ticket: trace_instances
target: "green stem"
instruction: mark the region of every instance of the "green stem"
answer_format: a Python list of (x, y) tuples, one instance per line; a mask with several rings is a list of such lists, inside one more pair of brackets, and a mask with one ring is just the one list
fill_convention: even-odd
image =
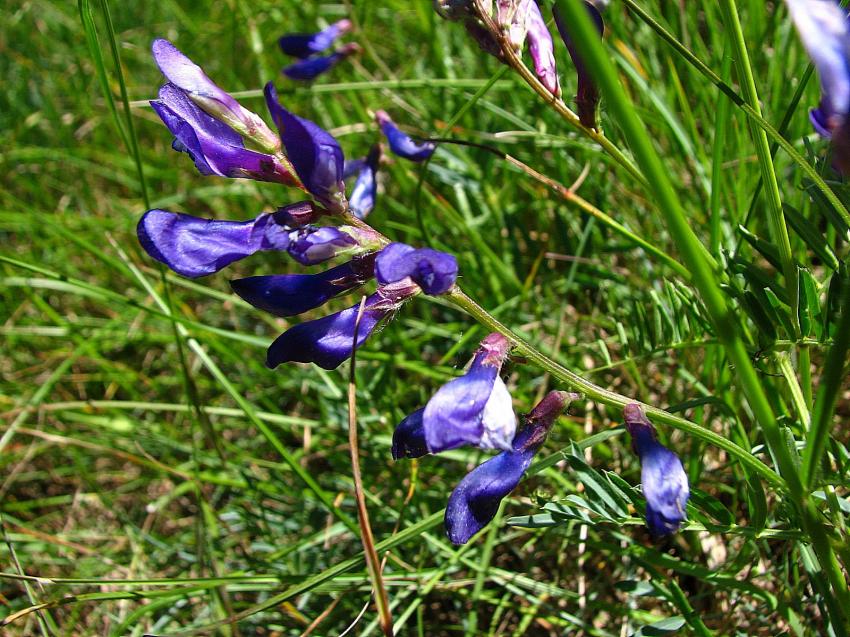
[[(494, 317), (456, 286), (447, 296), (448, 300), (464, 310), (484, 326), (505, 336), (511, 343), (515, 352), (523, 356), (572, 389), (581, 392), (591, 399), (604, 404), (620, 408), (630, 403), (639, 402), (633, 399), (605, 389), (587, 380), (552, 360)], [(765, 481), (778, 490), (784, 490), (785, 485), (781, 477), (747, 451), (726, 438), (683, 418), (676, 416), (654, 406), (642, 405), (645, 411), (653, 420), (683, 431), (691, 435), (726, 451), (749, 469), (759, 474)]]

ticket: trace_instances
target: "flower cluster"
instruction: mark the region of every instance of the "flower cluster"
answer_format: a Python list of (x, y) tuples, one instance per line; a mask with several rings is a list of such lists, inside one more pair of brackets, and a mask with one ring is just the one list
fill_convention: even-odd
[(850, 114), (850, 20), (846, 10), (833, 0), (786, 0), (789, 12), (803, 43), (819, 74), (822, 94), (819, 106), (810, 111), (809, 116), (816, 131), (825, 138), (832, 140), (837, 168), (845, 174), (850, 174), (850, 128), (847, 121)]
[[(479, 5), (472, 0), (438, 0), (435, 4), (438, 14), (447, 19), (462, 22), (470, 34), (485, 51), (504, 61), (506, 47), (520, 54), (526, 44), (537, 77), (542, 85), (556, 98), (562, 95), (556, 66), (553, 40), (536, 0), (496, 0), (495, 5), (489, 2), (483, 4), (490, 7), (488, 14), (478, 14)], [(555, 7), (553, 11), (559, 33), (567, 48), (577, 71), (578, 87), (576, 100), (580, 123), (589, 128), (596, 128), (596, 110), (599, 100), (599, 93), (573, 43), (567, 22)], [(604, 23), (600, 12), (595, 3), (586, 0), (585, 5), (601, 37), (604, 30)]]
[(507, 339), (499, 333), (492, 333), (482, 341), (466, 373), (441, 387), (424, 407), (413, 412), (397, 426), (393, 436), (392, 455), (394, 459), (420, 457), (430, 453), (435, 454), (470, 444), (483, 449), (500, 449), (501, 453), (475, 469), (462, 480), (450, 497), (445, 519), (446, 530), (451, 541), (457, 544), (464, 544), (493, 518), (501, 500), (515, 488), (557, 417), (576, 395), (552, 391), (526, 418), (525, 427), (517, 434), (517, 420), (513, 410), (511, 396), (499, 374), (511, 348)]
[(647, 418), (639, 404), (632, 403), (625, 406), (623, 414), (626, 427), (632, 437), (632, 449), (640, 456), (642, 489), (646, 500), (646, 521), (651, 533), (656, 536), (668, 535), (675, 532), (686, 518), (685, 508), (689, 497), (689, 486), (687, 476), (680, 460), (674, 453), (658, 442), (655, 428)]
[(326, 56), (321, 53), (331, 47), (339, 37), (349, 31), (352, 27), (351, 20), (343, 19), (316, 33), (295, 33), (287, 34), (278, 39), (278, 43), (284, 54), (298, 59), (282, 70), (283, 74), (291, 79), (303, 81), (310, 81), (329, 70), (351, 55), (360, 52), (360, 47), (355, 43), (349, 43)]
[[(375, 204), (381, 145), (375, 144), (366, 158), (346, 164), (342, 150), (333, 136), (314, 123), (290, 112), (279, 103), (273, 84), (265, 86), (266, 103), (280, 134), (276, 136), (259, 116), (245, 109), (166, 39), (154, 41), (153, 56), (168, 81), (151, 104), (175, 137), (173, 148), (189, 154), (202, 174), (272, 181), (302, 188), (315, 200), (291, 204), (244, 221), (213, 220), (160, 209), (148, 210), (138, 222), (137, 234), (144, 251), (179, 274), (191, 278), (213, 274), (232, 263), (260, 251), (284, 252), (301, 265), (312, 266), (343, 257), (348, 260), (321, 273), (256, 276), (231, 281), (233, 291), (249, 303), (282, 318), (298, 315), (376, 279), (378, 288), (366, 298), (362, 313), (358, 306), (289, 328), (272, 343), (267, 354), (267, 365), (272, 368), (289, 361), (311, 362), (329, 370), (338, 367), (390, 315), (416, 294), (443, 295), (453, 287), (459, 270), (454, 255), (387, 241), (382, 235), (356, 220), (369, 214)], [(325, 49), (337, 35), (292, 36), (280, 45), (299, 53)], [(350, 201), (345, 197), (345, 177), (357, 174)], [(337, 22), (336, 34), (348, 27)]]

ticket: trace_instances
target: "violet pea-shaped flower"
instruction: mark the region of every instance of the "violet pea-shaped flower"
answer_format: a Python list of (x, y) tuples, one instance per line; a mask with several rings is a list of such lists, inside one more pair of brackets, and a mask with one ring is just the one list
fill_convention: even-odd
[(244, 108), (230, 95), (219, 87), (205, 74), (203, 70), (180, 51), (170, 41), (163, 39), (156, 39), (151, 46), (154, 59), (161, 71), (171, 83), (187, 93), (194, 102), (210, 115), (223, 122), (242, 136), (251, 139), (263, 149), (272, 153), (280, 152), (281, 141), (258, 115)]
[(307, 190), (321, 203), (333, 212), (340, 212), (346, 208), (346, 204), (343, 179), (344, 155), (338, 143), (329, 133), (314, 123), (291, 113), (279, 104), (274, 86), (271, 82), (266, 85), (264, 92), (267, 105), (278, 128), (287, 156), (299, 178)]
[(375, 254), (371, 253), (317, 274), (298, 274), (255, 276), (230, 281), (233, 291), (253, 306), (280, 317), (294, 316), (321, 306), (334, 297), (353, 290), (372, 278)]
[(555, 421), (577, 395), (561, 391), (552, 391), (525, 417), (525, 426), (515, 437), (510, 449), (502, 452), (477, 467), (464, 477), (451, 494), (446, 508), (444, 522), (448, 538), (456, 545), (465, 544), (494, 518), (502, 499), (514, 490), (545, 440)]
[(401, 243), (392, 243), (381, 250), (376, 260), (375, 273), (378, 282), (382, 284), (394, 283), (410, 277), (426, 294), (433, 295), (443, 294), (449, 291), (455, 283), (458, 272), (457, 259), (452, 255), (428, 248), (417, 248)]
[(347, 19), (342, 19), (315, 33), (290, 33), (279, 38), (278, 43), (284, 54), (301, 59), (320, 53), (330, 47), (336, 39), (351, 29), (352, 25), (351, 21)]
[(442, 386), (427, 403), (423, 415), (423, 429), (428, 450), (432, 453), (438, 453), (468, 444), (475, 445), (485, 449), (510, 449), (516, 428), (516, 418), (513, 411), (511, 397), (499, 374), (510, 349), (510, 344), (506, 338), (497, 332), (489, 335), (481, 342), (468, 371), (463, 375)]
[(527, 24), (527, 39), (529, 51), (538, 79), (554, 96), (559, 97), (561, 93), (554, 56), (554, 49), (552, 37), (546, 25), (536, 1), (528, 2)]
[[(567, 48), (576, 69), (578, 81), (576, 100), (577, 109), (580, 121), (585, 127), (596, 128), (596, 111), (600, 96), (598, 89), (582, 59), (570, 35), (568, 24), (556, 4), (553, 8), (553, 13), (559, 33)], [(585, 1), (585, 6), (601, 38), (604, 32), (604, 22), (600, 12), (593, 3)]]
[(678, 456), (658, 442), (655, 428), (644, 414), (639, 404), (632, 403), (625, 406), (624, 412), (625, 425), (631, 435), (633, 450), (640, 456), (642, 490), (647, 502), (646, 511), (646, 522), (651, 533), (655, 536), (669, 535), (675, 532), (686, 518), (686, 504), (689, 497), (689, 486), (687, 476)]
[(311, 81), (320, 75), (328, 71), (348, 57), (360, 51), (360, 46), (355, 43), (350, 43), (331, 54), (324, 56), (316, 56), (300, 60), (282, 69), (283, 74), (293, 80), (306, 81)]
[(277, 222), (274, 213), (263, 213), (253, 219), (245, 221), (223, 221), (201, 218), (186, 214), (154, 209), (145, 213), (138, 223), (137, 234), (141, 245), (149, 255), (183, 276), (193, 278), (211, 274), (238, 260), (260, 251), (269, 250), (286, 250), (290, 243), (290, 228)]
[(425, 437), (423, 418), (425, 407), (416, 410), (403, 419), (396, 427), (393, 434), (391, 453), (394, 460), (405, 458), (417, 458), (427, 455), (429, 451)]
[[(380, 323), (408, 299), (419, 292), (418, 286), (407, 282), (403, 282), (394, 285), (379, 287), (375, 293), (368, 297), (358, 327), (357, 318), (360, 308), (360, 303), (342, 311), (316, 320), (301, 323), (289, 329), (276, 339), (268, 349), (266, 363), (269, 368), (274, 368), (285, 362), (310, 362), (328, 370), (334, 369), (350, 357), (353, 350), (362, 346)], [(357, 338), (355, 343), (355, 326), (357, 326)]]
[(340, 256), (351, 255), (374, 250), (380, 246), (380, 238), (378, 234), (371, 231), (350, 226), (333, 227), (329, 226), (325, 227), (306, 226), (295, 231), (290, 235), (290, 242), (287, 249), (291, 257), (303, 265), (315, 265)]
[[(348, 199), (350, 211), (359, 219), (365, 219), (374, 208), (377, 196), (377, 172), (379, 168), (381, 153), (381, 144), (374, 144), (363, 162), (357, 166), (357, 177)], [(347, 172), (351, 167), (346, 164), (345, 171)]]
[(201, 174), (276, 182), (300, 187), (300, 183), (292, 169), (281, 155), (268, 154), (246, 149), (241, 136), (226, 124), (216, 119), (200, 108), (185, 91), (168, 82), (159, 89), (158, 100), (150, 101), (151, 105), (175, 137), (174, 149), (189, 154)]
[(435, 143), (429, 142), (416, 142), (409, 136), (400, 130), (387, 113), (382, 110), (375, 112), (375, 118), (383, 133), (386, 137), (391, 151), (397, 155), (415, 162), (422, 162), (429, 158), (433, 153), (436, 147)]

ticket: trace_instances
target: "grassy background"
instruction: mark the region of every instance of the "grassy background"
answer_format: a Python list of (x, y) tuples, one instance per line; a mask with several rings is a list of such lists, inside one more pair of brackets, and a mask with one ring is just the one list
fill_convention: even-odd
[[(332, 373), (301, 364), (266, 370), (263, 349), (287, 324), (250, 308), (229, 292), (228, 278), (296, 270), (276, 254), (260, 254), (199, 282), (166, 275), (173, 312), (193, 340), (179, 338), (151, 294), (165, 295), (158, 268), (137, 246), (134, 227), (144, 209), (143, 184), (102, 93), (76, 5), (33, 0), (8, 8), (0, 33), (0, 172), (0, 229), (2, 233), (0, 505), (7, 541), (0, 549), (4, 571), (58, 579), (48, 582), (0, 581), (0, 613), (9, 615), (40, 602), (56, 603), (40, 618), (30, 613), (8, 626), (9, 634), (104, 635), (174, 634), (248, 610), (243, 621), (217, 634), (298, 635), (322, 615), (314, 634), (338, 635), (369, 601), (369, 582), (359, 556), (361, 543), (302, 481), (291, 465), (302, 467), (348, 516), (355, 516), (346, 428), (346, 366)], [(654, 544), (640, 523), (639, 468), (613, 411), (584, 400), (559, 422), (542, 454), (566, 453), (515, 491), (497, 525), (460, 550), (443, 539), (440, 513), (454, 484), (483, 456), (472, 449), (396, 464), (388, 456), (393, 426), (462, 368), (485, 330), (445, 302), (419, 300), (406, 306), (358, 357), (358, 404), (365, 480), (376, 541), (394, 545), (385, 572), (399, 635), (620, 635), (711, 630), (719, 635), (825, 634), (823, 582), (806, 574), (807, 552), (787, 505), (718, 450), (669, 430), (661, 435), (682, 457), (696, 492), (688, 530)], [(257, 88), (275, 78), (285, 105), (335, 132), (348, 157), (361, 156), (378, 137), (370, 113), (382, 107), (411, 130), (494, 145), (568, 186), (586, 170), (579, 194), (664, 251), (675, 252), (648, 192), (589, 141), (570, 129), (512, 73), (506, 72), (448, 132), (444, 126), (499, 69), (457, 26), (440, 20), (426, 1), (337, 4), (231, 0), (225, 3), (112, 3), (111, 9), (151, 206), (239, 220), (295, 200), (298, 194), (275, 185), (200, 177), (187, 157), (170, 150), (171, 136), (145, 103), (163, 81), (148, 52), (154, 37), (168, 37), (228, 91), (254, 91), (242, 103), (266, 116)], [(558, 361), (609, 389), (683, 414), (749, 449), (762, 443), (697, 295), (669, 268), (488, 152), (443, 145), (426, 170), (397, 159), (385, 168), (373, 224), (394, 239), (451, 251), (460, 259), (462, 284), (479, 302)], [(760, 305), (781, 278), (768, 259), (741, 237), (739, 223), (767, 242), (765, 203), (755, 195), (761, 173), (745, 117), (634, 15), (616, 2), (607, 15), (610, 48), (698, 235), (709, 245), (711, 220), (717, 220), (715, 254), (722, 258), (760, 377), (793, 442), (804, 434), (779, 362), (792, 345), (781, 307), (771, 316)], [(808, 64), (785, 13), (756, 0), (740, 1), (740, 13), (766, 118), (777, 126), (792, 107), (785, 137), (833, 180), (805, 114), (819, 97), (813, 80), (796, 107), (791, 98)], [(345, 16), (354, 18), (364, 54), (308, 87), (284, 80), (275, 39), (285, 31), (308, 31)], [(712, 4), (654, 1), (641, 5), (718, 74), (731, 78), (726, 33)], [(816, 387), (832, 320), (829, 260), (792, 232), (794, 257), (814, 283), (809, 338)], [(803, 190), (809, 186), (785, 154), (775, 159), (784, 202), (794, 206), (828, 251), (842, 255), (841, 232)], [(519, 360), (508, 371), (516, 408), (524, 413), (556, 382)], [(829, 476), (830, 520), (843, 531), (847, 478), (841, 461)], [(111, 91), (120, 100), (103, 12), (97, 2), (94, 11)], [(534, 514), (548, 502), (552, 526), (536, 530), (504, 524), (508, 517)], [(575, 79), (565, 48), (556, 46), (565, 96), (575, 94)], [(371, 608), (355, 628), (358, 635), (379, 633)], [(626, 147), (602, 104), (602, 127), (616, 144)], [(835, 457), (847, 459), (845, 427), (830, 444)], [(608, 432), (581, 451), (570, 442)], [(837, 417), (847, 419), (850, 404), (843, 394)], [(409, 79), (401, 89), (375, 83)]]

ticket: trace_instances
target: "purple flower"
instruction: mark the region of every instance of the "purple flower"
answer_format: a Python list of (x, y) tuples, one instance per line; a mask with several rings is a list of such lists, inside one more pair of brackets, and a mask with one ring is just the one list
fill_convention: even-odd
[(397, 425), (394, 431), (391, 451), (393, 459), (397, 460), (403, 458), (418, 458), (429, 453), (425, 437), (423, 421), (424, 408), (420, 408), (407, 416)]
[(502, 334), (494, 333), (487, 336), (481, 343), (466, 374), (442, 386), (427, 403), (422, 417), (425, 438), (428, 450), (432, 453), (437, 453), (467, 444), (475, 445), (485, 449), (510, 449), (516, 428), (516, 418), (513, 411), (511, 397), (499, 373), (511, 347), (508, 341)]
[[(579, 118), (582, 124), (588, 128), (596, 128), (596, 110), (600, 97), (598, 89), (579, 54), (569, 33), (568, 24), (555, 4), (553, 8), (553, 13), (557, 27), (572, 59), (577, 72), (578, 82), (576, 101)], [(591, 2), (584, 2), (585, 6), (593, 21), (601, 38), (604, 32), (604, 23), (601, 13)]]
[(284, 54), (301, 59), (320, 53), (330, 47), (336, 39), (351, 29), (352, 25), (351, 20), (343, 19), (316, 33), (295, 33), (287, 34), (278, 39), (278, 43)]
[(308, 191), (333, 212), (340, 212), (346, 208), (343, 178), (344, 155), (339, 145), (331, 135), (311, 121), (299, 117), (291, 113), (279, 104), (276, 91), (272, 83), (268, 83), (265, 88), (265, 96), (268, 107), (277, 126), (288, 157), (294, 168), (296, 173)]
[(318, 307), (334, 297), (353, 290), (372, 278), (375, 254), (371, 253), (317, 274), (297, 274), (262, 276), (254, 276), (230, 281), (233, 291), (253, 306), (280, 317), (294, 316)]
[(415, 162), (421, 162), (429, 158), (433, 153), (436, 147), (434, 143), (430, 142), (417, 143), (409, 136), (401, 131), (385, 111), (380, 110), (375, 113), (376, 120), (387, 139), (391, 151), (397, 155)]
[(530, 53), (537, 77), (540, 81), (554, 96), (559, 97), (561, 93), (554, 56), (553, 41), (536, 1), (528, 2), (527, 27), (527, 39)]
[(252, 140), (265, 150), (274, 153), (280, 152), (281, 141), (271, 130), (259, 116), (243, 107), (231, 96), (219, 87), (195, 64), (166, 39), (156, 39), (151, 46), (154, 59), (161, 71), (171, 83), (188, 94), (192, 101), (213, 117), (223, 122), (242, 136)]
[(530, 465), (534, 456), (544, 442), (556, 419), (577, 395), (553, 390), (540, 402), (525, 419), (525, 427), (516, 435), (510, 448), (478, 466), (465, 476), (451, 494), (445, 513), (445, 526), (448, 538), (456, 545), (464, 544), (492, 520), (498, 509), (501, 500), (513, 491)]
[(199, 218), (186, 214), (154, 209), (145, 213), (138, 223), (137, 234), (141, 245), (149, 255), (183, 276), (193, 278), (211, 274), (238, 260), (262, 250), (286, 250), (290, 242), (290, 228), (278, 223), (274, 214), (263, 213), (253, 219), (245, 221), (223, 221)]
[(291, 79), (302, 81), (311, 81), (320, 75), (326, 72), (351, 55), (360, 52), (360, 46), (355, 43), (350, 43), (331, 54), (326, 56), (315, 56), (300, 60), (286, 67), (282, 71), (283, 74)]
[(227, 177), (244, 178), (281, 183), (300, 187), (300, 183), (291, 168), (280, 155), (268, 154), (246, 149), (241, 136), (227, 125), (211, 116), (195, 104), (185, 91), (168, 82), (159, 89), (159, 100), (151, 101), (151, 105), (175, 137), (174, 149), (189, 154), (201, 174)]
[(266, 365), (272, 369), (285, 362), (310, 362), (328, 370), (334, 369), (350, 357), (353, 349), (361, 347), (381, 321), (419, 291), (416, 286), (407, 282), (390, 286), (379, 287), (375, 294), (368, 296), (357, 332), (356, 345), (353, 338), (360, 305), (358, 304), (340, 312), (315, 320), (301, 323), (289, 329), (276, 339), (268, 349)]
[[(374, 144), (371, 149), (366, 159), (356, 167), (358, 175), (349, 197), (349, 209), (358, 219), (365, 219), (374, 208), (377, 195), (377, 172), (379, 168), (381, 153), (381, 144)], [(347, 163), (344, 173), (351, 168)]]
[(656, 430), (644, 414), (640, 404), (632, 403), (625, 406), (624, 411), (625, 425), (631, 435), (633, 450), (640, 456), (642, 490), (647, 502), (646, 513), (646, 521), (650, 531), (655, 536), (668, 535), (675, 532), (686, 518), (685, 508), (689, 495), (688, 479), (681, 462), (675, 454), (657, 441)]
[(516, 51), (520, 51), (525, 41), (528, 27), (528, 21), (530, 5), (534, 0), (496, 0), (496, 22), (502, 29), (508, 31), (508, 38), (512, 46)]
[(449, 291), (454, 284), (458, 273), (457, 259), (452, 255), (427, 248), (416, 249), (411, 246), (400, 243), (392, 243), (385, 247), (379, 254), (376, 261), (375, 274), (379, 283), (384, 284), (394, 283), (410, 277), (428, 295), (438, 295)]
[(368, 231), (349, 226), (335, 227), (328, 226), (324, 227), (305, 226), (292, 233), (288, 247), (289, 255), (303, 265), (315, 265), (329, 260), (336, 257), (375, 249), (380, 246), (378, 235)]

